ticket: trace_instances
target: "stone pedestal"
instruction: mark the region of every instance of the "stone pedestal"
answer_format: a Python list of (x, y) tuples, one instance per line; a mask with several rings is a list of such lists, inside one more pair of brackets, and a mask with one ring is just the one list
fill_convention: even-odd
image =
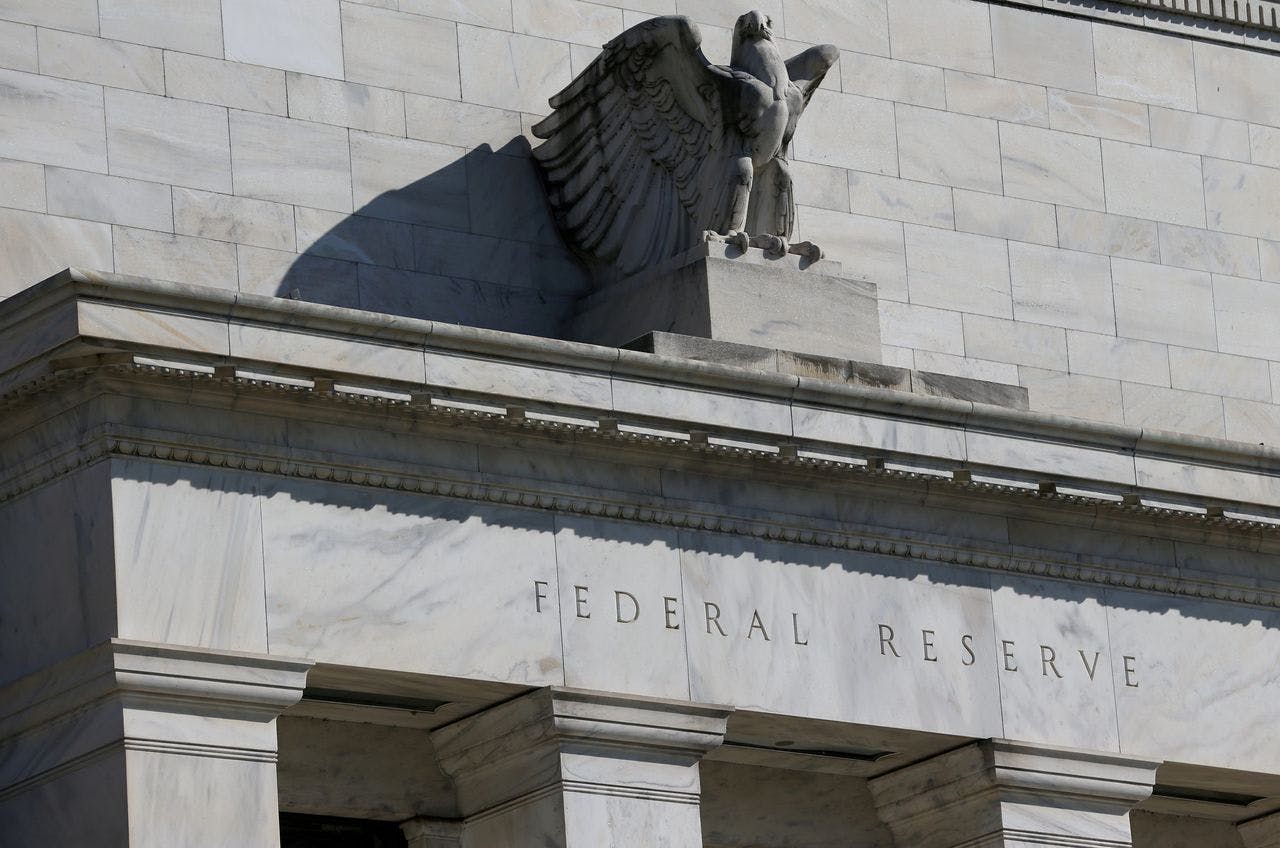
[(1110, 754), (1057, 749), (992, 739), (961, 748), (870, 781), (870, 787), (881, 818), (890, 829), (898, 845), (916, 848), (1028, 848), (1032, 846), (1119, 848), (1133, 845), (1127, 813), (1152, 793), (1157, 763)]
[(455, 781), (459, 806), (466, 818), (462, 841), (463, 848), (515, 848), (530, 845), (566, 848), (650, 848), (655, 845), (682, 848), (701, 848), (699, 759), (722, 742), (729, 708), (680, 702), (651, 700), (547, 687), (438, 730), (431, 736), (443, 768)]
[(99, 848), (169, 848), (176, 846), (279, 846), (275, 717), (301, 698), (309, 663), (261, 656), (112, 640), (0, 689), (0, 819), (4, 844)]
[(874, 363), (880, 362), (881, 352), (876, 285), (842, 277), (840, 263), (828, 261), (811, 262), (793, 254), (772, 258), (756, 247), (743, 252), (728, 244), (709, 242), (646, 272), (604, 286), (583, 299), (570, 323), (569, 336), (575, 340), (620, 347), (650, 332), (665, 332), (767, 348)]

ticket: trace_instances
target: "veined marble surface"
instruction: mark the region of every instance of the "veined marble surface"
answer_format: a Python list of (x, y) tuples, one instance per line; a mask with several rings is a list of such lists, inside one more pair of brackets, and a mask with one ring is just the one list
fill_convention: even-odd
[[(303, 657), (335, 665), (404, 671), (530, 686), (554, 684), (733, 705), (755, 711), (972, 737), (998, 736), (1265, 772), (1280, 758), (1270, 731), (1280, 680), (1269, 659), (1280, 647), (1280, 613), (1226, 603), (988, 572), (936, 562), (442, 497), (134, 460), (112, 464), (116, 578), (127, 589), (115, 615), (128, 636)], [(723, 500), (721, 508), (766, 514), (785, 509), (855, 521), (911, 526), (908, 506), (870, 508), (872, 502), (700, 476), (666, 475), (661, 488), (690, 507)], [(1016, 521), (1017, 539), (986, 528), (975, 514), (975, 534), (1069, 550), (1107, 548), (1122, 556), (1171, 557), (1207, 576), (1227, 552), (1206, 547), (1115, 546), (1104, 532)], [(522, 476), (570, 468), (544, 462), (503, 467)], [(465, 467), (475, 459), (444, 442), (439, 459)], [(44, 502), (28, 498), (4, 507), (28, 516)], [(41, 498), (62, 497), (66, 483), (38, 491)], [(75, 534), (54, 534), (40, 543), (69, 543)], [(642, 494), (654, 484), (637, 477), (628, 484)], [(1262, 580), (1266, 555), (1250, 567)], [(1225, 709), (1233, 716), (1229, 726), (1214, 721)]]
[[(270, 650), (331, 663), (535, 685), (554, 684), (736, 705), (740, 709), (982, 738), (999, 736), (1148, 756), (1174, 751), (1191, 763), (1269, 769), (1280, 751), (1266, 731), (1280, 683), (1265, 659), (1280, 637), (1280, 616), (1200, 601), (999, 575), (924, 561), (684, 531), (583, 517), (554, 518), (538, 510), (263, 478), (260, 500)], [(1231, 705), (1234, 729), (1207, 727), (1223, 704)], [(1237, 729), (1256, 730), (1248, 751), (1239, 750)]]
[(266, 483), (261, 497), (268, 633), (270, 650), (292, 655), (326, 657), (327, 663), (388, 668), (533, 685), (564, 684), (562, 641), (559, 624), (549, 617), (522, 614), (537, 581), (545, 584), (552, 599), (558, 585), (552, 516), (534, 511), (388, 493), (371, 499), (364, 489), (273, 481)]
[(118, 633), (126, 638), (223, 649), (266, 652), (266, 626), (262, 614), (263, 585), (261, 507), (253, 489), (244, 487), (244, 477), (228, 472), (186, 477), (176, 468), (128, 460), (115, 465), (112, 498), (115, 545)]
[[(88, 624), (136, 637), (300, 657), (333, 667), (493, 683), (507, 695), (529, 686), (562, 685), (733, 705), (757, 713), (966, 738), (1003, 736), (1227, 768), (1274, 769), (1280, 748), (1269, 732), (1280, 683), (1271, 669), (1280, 627), (1270, 591), (1275, 544), (1266, 531), (1208, 513), (1242, 505), (1194, 501), (1247, 478), (1243, 493), (1266, 502), (1275, 483), (1269, 451), (857, 387), (348, 311), (189, 290), (146, 281), (67, 278), (19, 297), (9, 324), (50, 349), (83, 342), (37, 323), (39, 312), (74, 297), (85, 321), (103, 301), (118, 309), (106, 340), (138, 352), (52, 364), (37, 357), (7, 377), (48, 372), (11, 405), (3, 457), (17, 457), (0, 521), (21, 563), (7, 589), (56, 610), (27, 639), (4, 645), (7, 675), (84, 648)], [(165, 317), (215, 319), (257, 332), (252, 362), (200, 359), (200, 350), (165, 349), (181, 331)], [(1138, 469), (1160, 469), (1179, 519), (1146, 507)], [(65, 455), (99, 475), (86, 503), (70, 488)], [(75, 516), (34, 540), (19, 528), (45, 513)], [(106, 598), (100, 621), (58, 596)], [(431, 367), (444, 385), (423, 384)]]

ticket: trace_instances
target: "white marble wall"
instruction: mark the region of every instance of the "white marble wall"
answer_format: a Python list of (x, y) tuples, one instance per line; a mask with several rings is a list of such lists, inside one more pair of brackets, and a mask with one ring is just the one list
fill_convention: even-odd
[(254, 652), (267, 651), (266, 625), (263, 618), (264, 578), (260, 503), (252, 488), (243, 488), (244, 479), (232, 473), (199, 475), (194, 481), (177, 468), (138, 461), (114, 462), (112, 486), (112, 516), (115, 532), (117, 626), (119, 634), (146, 641)]
[[(1280, 99), (1264, 81), (1275, 77), (1280, 57), (1265, 39), (1240, 46), (1147, 28), (1139, 11), (1126, 12), (1128, 25), (973, 0), (759, 0), (793, 50), (819, 39), (836, 42), (843, 56), (803, 123), (795, 147), (802, 235), (823, 242), (849, 273), (878, 283), (886, 362), (1027, 386), (1033, 409), (1253, 442), (1280, 440), (1280, 346), (1271, 341), (1272, 314), (1280, 307)], [(6, 0), (0, 10), (0, 294), (11, 293), (68, 264), (117, 271), (538, 333), (552, 333), (584, 281), (554, 234), (522, 145), (547, 98), (587, 64), (600, 43), (650, 14), (681, 13), (700, 22), (712, 61), (725, 61), (732, 18), (752, 3), (705, 0), (258, 0)]]
[(318, 484), (296, 486), (287, 481), (266, 484), (261, 500), (267, 636), (272, 651), (295, 656), (325, 656), (337, 664), (402, 670), (538, 686), (564, 683), (561, 632), (552, 615), (522, 614), (537, 580), (548, 586), (548, 610), (555, 610), (556, 556), (552, 518), (548, 513), (444, 499), (394, 494), (369, 498), (369, 492), (355, 487), (346, 491)]
[[(120, 567), (125, 580), (168, 573), (195, 597), (228, 599), (174, 637), (194, 642), (231, 631), (236, 585), (259, 605), (235, 638), (265, 638), (270, 652), (328, 663), (539, 686), (558, 685), (734, 705), (740, 709), (980, 738), (997, 737), (1267, 772), (1280, 756), (1271, 727), (1280, 680), (1270, 659), (1280, 647), (1280, 614), (1175, 596), (994, 574), (921, 560), (779, 543), (382, 490), (244, 475), (234, 486), (221, 471), (190, 471), (181, 482), (117, 483), (118, 514), (135, 522), (116, 531), (121, 538), (149, 538), (162, 527), (172, 535), (163, 549), (144, 546)], [(173, 536), (169, 509), (219, 517), (220, 487), (250, 493), (262, 523), (244, 531), (262, 550), (240, 560), (226, 558), (204, 531)], [(124, 605), (125, 636), (156, 638), (170, 617), (142, 600)], [(1042, 545), (1057, 546), (1051, 524), (1034, 529)], [(139, 507), (160, 500), (169, 505), (154, 516)], [(1075, 545), (1106, 544), (1107, 536), (1095, 534)], [(1200, 559), (1233, 555), (1204, 548)]]

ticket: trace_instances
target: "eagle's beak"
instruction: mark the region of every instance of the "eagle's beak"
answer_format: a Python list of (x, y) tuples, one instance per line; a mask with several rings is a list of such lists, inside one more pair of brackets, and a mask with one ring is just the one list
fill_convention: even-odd
[(742, 23), (742, 29), (744, 37), (771, 40), (771, 32), (768, 18), (760, 12), (751, 12), (744, 16)]

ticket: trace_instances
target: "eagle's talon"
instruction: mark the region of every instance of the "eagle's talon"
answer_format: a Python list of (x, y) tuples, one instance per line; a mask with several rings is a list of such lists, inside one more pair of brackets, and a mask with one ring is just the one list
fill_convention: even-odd
[[(603, 61), (593, 62), (551, 100), (555, 112), (532, 128), (533, 135), (545, 141), (531, 151), (541, 171), (556, 220), (570, 248), (614, 274), (629, 277), (670, 259), (700, 234), (711, 244), (731, 244), (744, 254), (750, 246), (749, 232), (778, 234), (766, 248), (776, 255), (787, 251), (795, 219), (794, 185), (784, 156), (802, 112), (841, 53), (832, 45), (815, 46), (786, 60), (775, 45), (768, 16), (750, 11), (736, 23), (728, 66), (712, 65), (701, 50), (698, 30), (683, 16), (656, 17), (631, 27), (604, 47)], [(659, 53), (671, 60), (654, 61)]]
[(751, 242), (751, 246), (763, 249), (767, 257), (776, 258), (780, 258), (786, 255), (790, 250), (789, 242), (783, 237), (776, 235), (763, 235), (752, 238)]
[(821, 260), (825, 257), (825, 253), (821, 247), (810, 241), (805, 241), (790, 245), (789, 252), (800, 256), (807, 259), (812, 262), (816, 262)]
[(749, 236), (745, 231), (733, 230), (723, 234), (708, 230), (704, 232), (704, 240), (708, 242), (714, 241), (724, 243), (735, 246), (741, 251), (745, 253), (751, 245), (751, 240)]

